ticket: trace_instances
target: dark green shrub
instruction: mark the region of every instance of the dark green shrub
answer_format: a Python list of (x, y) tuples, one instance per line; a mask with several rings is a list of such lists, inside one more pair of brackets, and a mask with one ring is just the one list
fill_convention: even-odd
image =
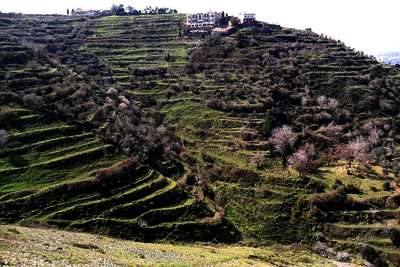
[(386, 207), (393, 208), (398, 208), (400, 205), (400, 193), (396, 193), (392, 195), (386, 200)]
[(332, 189), (335, 190), (339, 188), (341, 186), (343, 186), (343, 182), (340, 180), (338, 179), (337, 178), (332, 186)]
[(360, 194), (363, 192), (358, 187), (353, 184), (349, 184), (344, 187), (344, 191), (348, 194)]
[(398, 248), (400, 247), (400, 230), (395, 228), (391, 228), (389, 231), (389, 237), (395, 247)]
[(322, 182), (311, 179), (310, 179), (306, 185), (309, 190), (314, 193), (321, 193), (325, 191), (325, 187), (323, 183)]
[(231, 182), (240, 182), (244, 184), (253, 184), (258, 181), (259, 177), (258, 176), (254, 171), (246, 169), (244, 169), (237, 167), (235, 167), (231, 169), (225, 174), (228, 181)]
[(379, 258), (378, 258), (373, 262), (373, 266), (376, 267), (389, 267), (389, 266), (383, 259)]
[(356, 201), (354, 199), (347, 195), (346, 188), (342, 186), (335, 190), (320, 194), (316, 194), (310, 199), (310, 203), (315, 206), (319, 209), (323, 211), (329, 211), (350, 210), (358, 210), (368, 208), (370, 205), (367, 203)]
[(341, 192), (335, 191), (330, 191), (328, 192), (314, 195), (311, 199), (311, 204), (324, 211), (338, 210), (342, 210), (346, 209), (348, 200), (347, 195)]
[(269, 136), (272, 131), (274, 127), (273, 121), (272, 120), (268, 114), (266, 114), (263, 121), (262, 128), (262, 132), (265, 136)]
[(390, 182), (386, 181), (383, 183), (383, 190), (386, 191), (392, 191), (392, 186), (391, 188)]
[(39, 108), (43, 106), (44, 104), (44, 102), (43, 97), (37, 95), (33, 93), (31, 94), (26, 95), (23, 97), (23, 101), (25, 105), (30, 107)]
[(364, 259), (371, 263), (374, 263), (377, 258), (378, 260), (380, 256), (379, 255), (373, 247), (368, 245), (366, 245), (361, 248), (361, 254), (363, 258)]
[(0, 124), (3, 125), (7, 125), (15, 121), (18, 117), (18, 113), (12, 110), (4, 109), (0, 109)]
[(118, 163), (115, 165), (110, 167), (97, 170), (91, 173), (92, 176), (96, 176), (96, 179), (102, 183), (116, 182), (117, 181), (123, 179), (128, 179), (134, 172), (138, 165), (137, 160), (136, 158), (128, 158), (128, 159)]
[(203, 160), (204, 161), (210, 163), (214, 163), (215, 161), (215, 159), (206, 152), (205, 149), (201, 149), (200, 153), (201, 157)]

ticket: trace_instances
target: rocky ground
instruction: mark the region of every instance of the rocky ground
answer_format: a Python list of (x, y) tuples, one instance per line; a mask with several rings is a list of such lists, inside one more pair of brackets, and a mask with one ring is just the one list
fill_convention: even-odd
[(159, 243), (141, 243), (88, 234), (62, 231), (51, 229), (29, 228), (3, 224), (0, 228), (0, 266), (358, 266), (354, 264), (342, 265), (308, 252), (305, 248), (289, 246), (277, 246), (256, 248), (236, 246), (227, 246), (204, 244), (192, 244), (188, 245)]

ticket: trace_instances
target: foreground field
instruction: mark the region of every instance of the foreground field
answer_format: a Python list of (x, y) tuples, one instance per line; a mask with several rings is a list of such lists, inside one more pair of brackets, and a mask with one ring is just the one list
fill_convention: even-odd
[[(251, 266), (339, 266), (335, 263), (300, 248), (285, 246), (277, 246), (262, 248), (255, 248), (235, 246), (218, 246), (193, 244), (189, 245), (180, 245), (141, 243), (108, 238), (102, 236), (45, 229), (30, 228), (4, 225), (0, 227), (0, 266), (93, 266)], [(345, 265), (349, 267), (358, 265)]]

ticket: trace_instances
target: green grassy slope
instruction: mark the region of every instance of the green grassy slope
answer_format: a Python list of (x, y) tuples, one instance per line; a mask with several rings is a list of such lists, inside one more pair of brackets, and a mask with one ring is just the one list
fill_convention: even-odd
[(97, 138), (93, 133), (81, 130), (77, 127), (60, 121), (49, 119), (25, 109), (17, 107), (7, 107), (5, 110), (17, 112), (18, 118), (11, 124), (15, 127), (9, 126), (8, 133), (10, 134), (9, 143), (5, 148), (1, 149), (0, 171), (1, 181), (0, 191), (2, 195), (10, 192), (26, 190), (37, 190), (50, 185), (74, 178), (80, 177), (85, 178), (85, 174), (95, 169), (111, 165), (120, 160), (119, 156), (106, 155), (112, 151), (112, 146), (105, 144)]
[(220, 227), (230, 228), (221, 221), (209, 222), (216, 211), (213, 204), (197, 200), (193, 194), (184, 190), (175, 181), (148, 167), (138, 166), (132, 173), (119, 175), (102, 180), (92, 174), (94, 170), (115, 165), (125, 157), (115, 153), (111, 145), (105, 144), (89, 131), (84, 131), (78, 127), (39, 115), (17, 106), (8, 106), (5, 110), (17, 112), (17, 118), (6, 127), (10, 136), (8, 144), (0, 150), (0, 192), (1, 220), (12, 222), (22, 220), (28, 223), (40, 223), (53, 224), (62, 227), (81, 229), (140, 240), (167, 239), (184, 239), (201, 240), (222, 239), (229, 240), (229, 230), (224, 236), (217, 232)]
[(85, 44), (83, 48), (87, 51), (93, 53), (106, 63), (113, 70), (113, 77), (121, 88), (124, 88), (129, 95), (141, 99), (147, 97), (145, 96), (158, 98), (166, 93), (168, 86), (180, 78), (173, 69), (180, 68), (186, 63), (186, 48), (192, 46), (192, 42), (187, 42), (179, 37), (181, 34), (181, 27), (182, 15), (159, 15), (153, 16), (118, 17), (114, 16), (91, 20), (87, 24), (87, 29)]

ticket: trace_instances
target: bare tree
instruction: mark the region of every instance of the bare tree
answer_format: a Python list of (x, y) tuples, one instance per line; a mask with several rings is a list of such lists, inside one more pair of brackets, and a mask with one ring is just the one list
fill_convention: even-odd
[(123, 102), (119, 104), (119, 109), (122, 110), (127, 110), (128, 109), (128, 105), (125, 103)]
[(376, 146), (380, 142), (382, 134), (383, 134), (382, 130), (379, 129), (370, 122), (368, 122), (368, 123), (362, 126), (362, 128), (364, 131), (368, 133), (367, 141), (373, 146)]
[(342, 159), (343, 159), (347, 160), (348, 170), (352, 167), (353, 162), (365, 163), (368, 162), (369, 158), (369, 151), (370, 145), (367, 140), (361, 137), (358, 137), (358, 138), (344, 145), (338, 146), (337, 151)]
[(117, 96), (118, 94), (118, 90), (113, 87), (111, 87), (107, 90), (107, 94), (113, 96)]
[(297, 170), (300, 174), (302, 177), (307, 168), (309, 163), (309, 159), (307, 154), (305, 150), (301, 149), (300, 149), (289, 157), (288, 162), (288, 166), (293, 169)]
[(287, 158), (289, 154), (290, 154), (297, 139), (297, 134), (293, 132), (292, 128), (290, 126), (284, 125), (283, 127), (277, 128), (272, 131), (272, 135), (270, 139), (271, 143), (273, 144), (276, 151), (281, 155), (283, 162), (286, 167), (287, 163)]
[(262, 166), (265, 161), (265, 155), (261, 153), (259, 151), (251, 157), (250, 163), (258, 168)]
[(325, 135), (325, 136), (333, 138), (337, 138), (342, 132), (343, 130), (343, 126), (337, 125), (332, 122), (326, 126), (322, 126), (318, 131)]
[(43, 106), (44, 104), (44, 102), (43, 97), (37, 95), (33, 93), (31, 94), (26, 95), (23, 97), (23, 101), (25, 105), (34, 107), (35, 108), (39, 108)]
[(311, 163), (314, 156), (316, 155), (315, 148), (314, 144), (311, 144), (307, 143), (289, 157), (288, 162), (288, 166), (293, 169), (297, 170), (300, 174), (300, 176), (303, 176), (305, 172), (311, 168)]
[(338, 101), (336, 99), (327, 97), (325, 96), (320, 96), (317, 98), (317, 102), (319, 106), (325, 109), (333, 109), (337, 108), (338, 104)]
[(105, 99), (105, 104), (113, 106), (115, 105), (115, 101), (111, 98), (107, 96)]
[(8, 134), (6, 130), (0, 129), (0, 147), (4, 147), (7, 144), (8, 140)]
[(121, 102), (127, 104), (129, 107), (130, 103), (130, 102), (125, 96), (121, 95), (118, 97)]

